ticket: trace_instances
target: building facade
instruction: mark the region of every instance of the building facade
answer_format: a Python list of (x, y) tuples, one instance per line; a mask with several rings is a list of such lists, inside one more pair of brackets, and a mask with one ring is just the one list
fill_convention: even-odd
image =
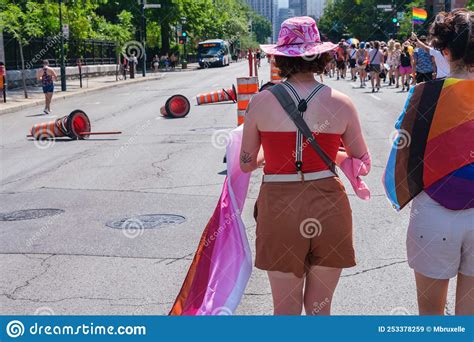
[(294, 16), (303, 16), (307, 15), (307, 0), (289, 0), (288, 5), (289, 3), (289, 9), (294, 11)]
[(276, 0), (247, 0), (247, 2), (253, 9), (256, 12), (260, 15), (266, 18), (271, 22), (273, 22), (274, 16), (274, 3), (278, 1)]
[(444, 11), (448, 11), (452, 10), (456, 8), (461, 8), (466, 6), (467, 2), (467, 0), (427, 0), (426, 5), (428, 12), (434, 15), (435, 15), (440, 12)]
[(307, 11), (306, 15), (310, 16), (316, 19), (320, 18), (323, 14), (325, 8), (327, 4), (327, 0), (306, 0), (306, 5)]

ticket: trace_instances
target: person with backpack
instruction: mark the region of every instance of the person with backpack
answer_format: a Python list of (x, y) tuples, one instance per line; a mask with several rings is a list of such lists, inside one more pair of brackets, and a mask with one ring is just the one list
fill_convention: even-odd
[[(240, 167), (243, 172), (250, 172), (264, 165), (263, 180), (254, 210), (256, 222), (256, 248), (255, 267), (267, 271), (271, 287), (275, 315), (301, 315), (303, 307), (307, 315), (329, 315), (331, 311), (331, 302), (342, 271), (355, 265), (353, 242), (351, 209), (345, 189), (335, 170), (335, 164), (348, 160), (365, 160), (365, 165), (370, 165), (370, 159), (357, 112), (350, 98), (338, 91), (316, 81), (315, 75), (322, 72), (332, 57), (332, 53), (338, 46), (330, 42), (322, 42), (315, 21), (310, 17), (294, 17), (283, 22), (276, 45), (260, 45), (263, 51), (274, 56), (281, 75), (286, 81), (254, 95), (247, 108), (240, 155)], [(346, 152), (339, 152), (342, 141)]]
[(337, 76), (337, 80), (341, 79), (340, 78), (340, 77), (344, 79), (345, 77), (346, 65), (346, 61), (347, 57), (346, 56), (346, 52), (343, 41), (340, 41), (335, 54), (336, 60)]
[(407, 91), (408, 91), (410, 86), (409, 87), (410, 75), (412, 74), (413, 70), (413, 65), (414, 63), (413, 58), (409, 51), (409, 47), (408, 43), (404, 43), (403, 45), (403, 49), (401, 52), (400, 57), (400, 61), (399, 72), (401, 76), (401, 81), (403, 86), (402, 88), (402, 92), (405, 91), (405, 86)]
[(349, 65), (351, 72), (351, 79), (352, 81), (356, 81), (357, 68), (356, 57), (357, 51), (356, 46), (355, 44), (351, 44), (349, 51), (348, 50)]
[(366, 45), (363, 41), (359, 44), (359, 48), (357, 51), (356, 56), (356, 60), (359, 74), (360, 82), (360, 88), (362, 88), (366, 87), (366, 78), (367, 74), (366, 70), (368, 55), (368, 53), (366, 49)]
[(382, 69), (383, 59), (384, 56), (383, 53), (380, 49), (380, 44), (378, 40), (373, 43), (373, 48), (370, 49), (368, 53), (369, 55), (369, 63), (368, 67), (371, 77), (372, 93), (380, 91), (380, 73)]
[(43, 67), (37, 70), (37, 80), (41, 81), (42, 85), (43, 92), (45, 96), (45, 107), (43, 111), (44, 114), (47, 115), (51, 114), (51, 104), (54, 91), (54, 81), (57, 80), (57, 75), (55, 71), (49, 65), (49, 60), (43, 60)]

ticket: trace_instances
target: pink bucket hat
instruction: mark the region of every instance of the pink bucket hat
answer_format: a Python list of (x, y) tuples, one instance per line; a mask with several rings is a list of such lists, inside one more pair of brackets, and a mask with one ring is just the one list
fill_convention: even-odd
[(310, 17), (305, 16), (303, 17), (295, 17), (287, 19), (282, 23), (278, 39), (277, 44), (265, 45), (261, 45), (261, 49), (266, 53), (270, 55), (293, 57), (311, 56), (320, 54), (336, 49), (337, 45), (330, 42), (321, 42), (320, 35), (315, 20)]

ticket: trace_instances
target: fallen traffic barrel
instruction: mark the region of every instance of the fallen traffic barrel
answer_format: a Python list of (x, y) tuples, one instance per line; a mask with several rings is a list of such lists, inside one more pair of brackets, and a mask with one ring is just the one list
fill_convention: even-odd
[(38, 140), (51, 139), (59, 137), (68, 137), (75, 140), (88, 138), (91, 128), (90, 121), (86, 113), (78, 109), (72, 112), (68, 115), (58, 119), (47, 122), (36, 124), (30, 129), (30, 136)]
[(245, 112), (252, 96), (257, 93), (259, 89), (258, 84), (258, 77), (253, 76), (249, 77), (243, 77), (237, 78), (237, 124), (240, 125), (244, 123)]
[(184, 117), (189, 113), (190, 109), (190, 102), (185, 96), (177, 94), (172, 96), (166, 101), (165, 105), (161, 107), (160, 112), (163, 116), (173, 118), (180, 118)]
[(196, 97), (197, 105), (201, 105), (204, 104), (222, 102), (227, 101), (231, 101), (235, 102), (236, 100), (236, 92), (235, 87), (233, 84), (232, 87), (227, 89), (222, 89), (215, 91), (207, 93), (197, 95)]

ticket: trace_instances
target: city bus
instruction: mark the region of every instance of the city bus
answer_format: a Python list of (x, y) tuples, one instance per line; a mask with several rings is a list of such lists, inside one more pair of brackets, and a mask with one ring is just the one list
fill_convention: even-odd
[(230, 64), (231, 57), (230, 52), (230, 48), (229, 43), (223, 40), (219, 39), (212, 40), (207, 40), (199, 43), (198, 48), (198, 61), (201, 68), (205, 67), (218, 66), (226, 66)]

